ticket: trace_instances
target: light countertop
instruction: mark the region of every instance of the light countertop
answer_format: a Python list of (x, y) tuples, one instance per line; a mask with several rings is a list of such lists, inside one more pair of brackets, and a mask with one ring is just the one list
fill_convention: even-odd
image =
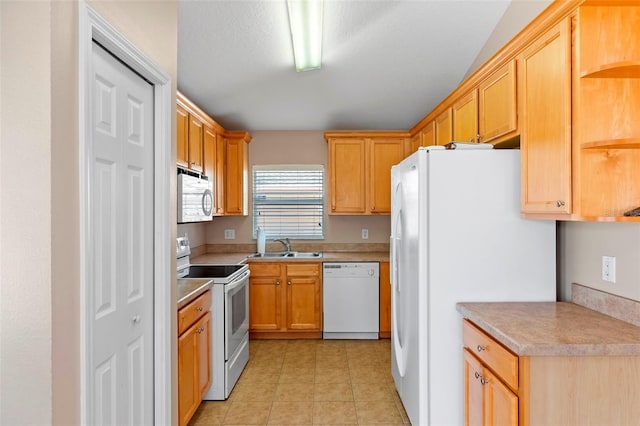
[(365, 262), (369, 261), (374, 262), (389, 262), (389, 252), (323, 252), (323, 256), (316, 258), (255, 258), (246, 258), (252, 253), (209, 253), (195, 257), (191, 259), (191, 264), (230, 264), (256, 262), (316, 262), (320, 263), (325, 262), (339, 262), (354, 261)]
[(640, 356), (640, 327), (569, 302), (496, 302), (494, 303), (457, 303), (457, 310), (463, 315), (516, 354), (522, 356)]
[(210, 288), (213, 284), (212, 280), (204, 278), (188, 278), (186, 279), (177, 279), (177, 291), (178, 309), (183, 307)]

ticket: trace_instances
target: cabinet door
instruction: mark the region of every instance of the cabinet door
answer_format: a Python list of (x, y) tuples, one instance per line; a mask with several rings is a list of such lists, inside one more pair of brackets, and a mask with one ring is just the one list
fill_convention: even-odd
[(188, 159), (188, 150), (189, 138), (188, 134), (189, 126), (189, 117), (188, 113), (181, 105), (177, 105), (176, 109), (177, 125), (177, 146), (176, 161), (178, 165), (189, 168)]
[(192, 115), (189, 115), (189, 158), (189, 168), (201, 172), (203, 171), (203, 157), (202, 153), (204, 129), (203, 123), (196, 117)]
[(319, 277), (287, 276), (287, 329), (294, 330), (321, 331), (321, 314), (322, 310), (321, 299), (321, 283)]
[(226, 138), (226, 151), (225, 194), (225, 215), (247, 215), (247, 188), (246, 175), (248, 172), (248, 161), (246, 149), (246, 142), (241, 139)]
[(215, 185), (216, 163), (216, 134), (213, 129), (207, 126), (204, 127), (203, 152), (203, 172)]
[(403, 139), (372, 139), (367, 141), (369, 155), (368, 172), (368, 210), (374, 214), (390, 214), (391, 208), (391, 167), (404, 159), (404, 146)]
[(217, 206), (217, 197), (215, 196), (216, 180), (216, 134), (213, 129), (207, 126), (204, 127), (203, 154), (204, 159), (203, 164), (204, 174), (208, 177), (214, 188), (213, 207), (213, 212), (216, 212)]
[(365, 140), (360, 138), (346, 138), (342, 139), (332, 139), (328, 140), (329, 158), (329, 183), (331, 202), (331, 214), (364, 214), (366, 209), (365, 199), (366, 195), (365, 181), (366, 177), (365, 168)]
[(481, 83), (479, 87), (479, 132), (480, 138), (479, 142), (489, 142), (492, 140), (516, 131), (517, 127), (517, 117), (515, 60), (512, 60), (494, 73)]
[(380, 262), (379, 269), (380, 274), (379, 277), (379, 337), (384, 338), (389, 338), (391, 330), (391, 312), (390, 303), (391, 297), (390, 274), (390, 262)]
[(281, 297), (282, 279), (279, 275), (275, 277), (251, 277), (249, 281), (249, 288), (250, 292), (249, 299), (250, 306), (249, 319), (249, 327), (251, 331), (276, 331), (282, 329), (281, 310)]
[(463, 142), (477, 142), (478, 130), (478, 113), (477, 90), (475, 89), (455, 102), (452, 109), (453, 117), (453, 140)]
[(208, 311), (205, 316), (199, 321), (198, 326), (196, 330), (197, 338), (198, 368), (198, 403), (199, 403), (211, 384), (211, 315)]
[(179, 424), (182, 426), (187, 424), (200, 402), (199, 395), (199, 377), (197, 372), (198, 366), (198, 344), (197, 323), (179, 337), (178, 342), (178, 388), (179, 410)]
[(483, 426), (483, 386), (480, 380), (483, 372), (483, 368), (479, 361), (465, 348), (463, 355), (464, 381), (464, 405), (465, 409), (464, 414), (465, 422), (465, 426)]
[(451, 108), (449, 108), (439, 115), (435, 120), (435, 125), (436, 145), (445, 145), (452, 141), (452, 112)]
[(421, 132), (421, 146), (429, 146), (436, 145), (436, 132), (435, 121), (432, 121), (423, 128)]
[(215, 194), (214, 209), (215, 215), (224, 215), (225, 209), (225, 174), (226, 154), (225, 150), (226, 144), (226, 140), (222, 134), (216, 134), (216, 153), (215, 158), (216, 162), (215, 171), (215, 177), (214, 182)]
[(571, 191), (571, 55), (570, 34), (570, 21), (567, 17), (525, 50), (519, 57), (518, 68), (519, 72), (521, 131), (521, 209), (523, 213), (571, 213), (572, 208)]
[(484, 369), (483, 373), (483, 377), (484, 419), (484, 424), (488, 426), (518, 426), (518, 397), (508, 388), (494, 375), (488, 369)]
[(419, 132), (409, 139), (405, 150), (407, 152), (407, 156), (417, 151), (418, 149), (421, 145), (421, 133)]

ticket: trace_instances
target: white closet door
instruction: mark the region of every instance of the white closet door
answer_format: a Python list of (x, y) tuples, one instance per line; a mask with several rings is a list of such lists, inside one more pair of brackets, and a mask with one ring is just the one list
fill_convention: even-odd
[(89, 266), (90, 270), (89, 297), (93, 304), (88, 309), (92, 315), (89, 348), (90, 369), (89, 388), (92, 395), (88, 412), (91, 425), (153, 425), (153, 203), (153, 86), (119, 61), (97, 44), (93, 42), (92, 56), (93, 76), (91, 98), (91, 113), (92, 136), (89, 148)]

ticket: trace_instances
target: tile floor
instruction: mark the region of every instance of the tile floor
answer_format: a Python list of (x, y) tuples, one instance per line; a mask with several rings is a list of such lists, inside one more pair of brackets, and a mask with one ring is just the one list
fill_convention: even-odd
[(390, 340), (252, 340), (250, 344), (250, 361), (227, 401), (203, 401), (188, 425), (293, 425), (344, 424), (353, 425), (397, 425), (410, 424), (394, 386), (390, 371)]

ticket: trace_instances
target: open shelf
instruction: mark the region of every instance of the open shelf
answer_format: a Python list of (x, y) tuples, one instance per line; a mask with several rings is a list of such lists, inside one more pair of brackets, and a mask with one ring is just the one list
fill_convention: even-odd
[(617, 139), (597, 141), (588, 142), (581, 144), (581, 149), (640, 149), (640, 138), (627, 138), (623, 139)]
[(640, 78), (640, 63), (635, 61), (624, 61), (622, 62), (612, 63), (596, 67), (582, 72), (581, 75), (582, 78)]

